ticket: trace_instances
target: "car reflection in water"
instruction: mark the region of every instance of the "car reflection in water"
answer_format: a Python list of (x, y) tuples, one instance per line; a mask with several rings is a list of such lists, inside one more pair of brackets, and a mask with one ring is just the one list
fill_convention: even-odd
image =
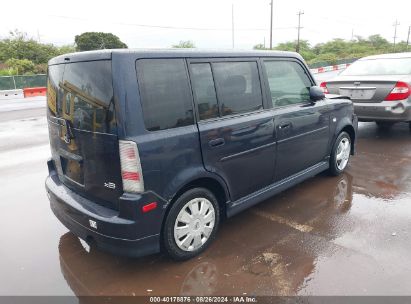
[[(251, 295), (295, 295), (315, 268), (315, 260), (318, 254), (317, 237), (310, 239), (307, 234), (316, 234), (318, 230), (323, 230), (327, 239), (335, 237), (338, 233), (336, 227), (340, 217), (350, 209), (353, 196), (351, 175), (346, 173), (339, 177), (331, 178), (321, 175), (314, 179), (269, 200), (229, 220), (231, 223), (222, 226), (221, 234), (214, 244), (199, 258), (180, 263), (172, 261), (163, 255), (157, 255), (136, 259), (113, 256), (100, 251), (93, 246), (87, 248), (71, 233), (64, 234), (60, 240), (59, 248), (61, 271), (72, 290), (78, 297), (95, 295), (104, 296), (121, 295), (125, 296), (146, 295), (240, 295), (244, 293)], [(80, 298), (80, 303), (88, 303), (86, 298)], [(314, 230), (307, 229), (303, 227), (310, 227)]]

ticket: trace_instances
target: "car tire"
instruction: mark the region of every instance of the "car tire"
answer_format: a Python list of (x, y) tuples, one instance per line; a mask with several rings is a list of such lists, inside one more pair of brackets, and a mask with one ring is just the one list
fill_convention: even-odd
[(345, 169), (348, 163), (351, 152), (351, 138), (347, 132), (343, 131), (337, 137), (334, 143), (331, 153), (329, 163), (329, 173), (333, 176), (337, 176), (341, 174)]
[(172, 259), (183, 261), (189, 259), (201, 253), (208, 247), (215, 237), (219, 225), (220, 217), (220, 209), (217, 200), (212, 192), (204, 188), (193, 188), (184, 193), (173, 203), (164, 223), (162, 239), (164, 249)]

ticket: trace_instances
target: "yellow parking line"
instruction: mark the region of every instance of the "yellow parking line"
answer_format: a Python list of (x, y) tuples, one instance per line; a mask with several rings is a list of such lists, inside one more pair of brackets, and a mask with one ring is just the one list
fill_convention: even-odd
[(276, 222), (287, 225), (288, 226), (301, 232), (309, 232), (313, 230), (313, 227), (307, 225), (301, 224), (277, 215), (265, 212), (261, 210), (255, 208), (250, 211), (254, 214), (270, 220)]

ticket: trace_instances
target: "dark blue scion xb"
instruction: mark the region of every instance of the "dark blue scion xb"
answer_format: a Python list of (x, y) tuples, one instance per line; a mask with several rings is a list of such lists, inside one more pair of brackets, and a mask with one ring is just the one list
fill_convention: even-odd
[(220, 221), (231, 216), (325, 170), (336, 176), (346, 168), (349, 158), (354, 152), (357, 124), (351, 100), (341, 97), (325, 98), (300, 56), (296, 53), (264, 51), (234, 52), (183, 50), (106, 50), (63, 55), (50, 60), (48, 68), (47, 114), (52, 157), (48, 162), (49, 175), (46, 180), (46, 187), (54, 215), (74, 234), (104, 250), (120, 255), (139, 256), (155, 253), (163, 250), (175, 259), (182, 260), (190, 258), (205, 250), (215, 237)]

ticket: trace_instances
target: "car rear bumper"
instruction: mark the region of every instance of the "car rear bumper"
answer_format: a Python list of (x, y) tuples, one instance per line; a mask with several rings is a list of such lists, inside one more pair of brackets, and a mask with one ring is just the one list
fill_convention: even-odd
[(407, 121), (411, 121), (411, 102), (407, 100), (395, 101), (383, 101), (379, 103), (364, 103), (354, 102), (354, 109), (355, 113), (360, 121), (389, 121), (396, 122)]
[[(85, 241), (94, 245), (103, 250), (111, 253), (117, 255), (136, 257), (156, 253), (160, 251), (160, 236), (162, 221), (166, 204), (162, 200), (151, 193), (145, 193), (141, 195), (123, 195), (120, 199), (119, 210), (113, 210), (97, 204), (92, 201), (81, 196), (61, 183), (56, 172), (52, 170), (46, 180), (45, 184), (49, 199), (51, 208), (56, 217), (73, 233)], [(141, 212), (141, 206), (154, 201), (158, 202), (158, 208), (147, 213)]]

